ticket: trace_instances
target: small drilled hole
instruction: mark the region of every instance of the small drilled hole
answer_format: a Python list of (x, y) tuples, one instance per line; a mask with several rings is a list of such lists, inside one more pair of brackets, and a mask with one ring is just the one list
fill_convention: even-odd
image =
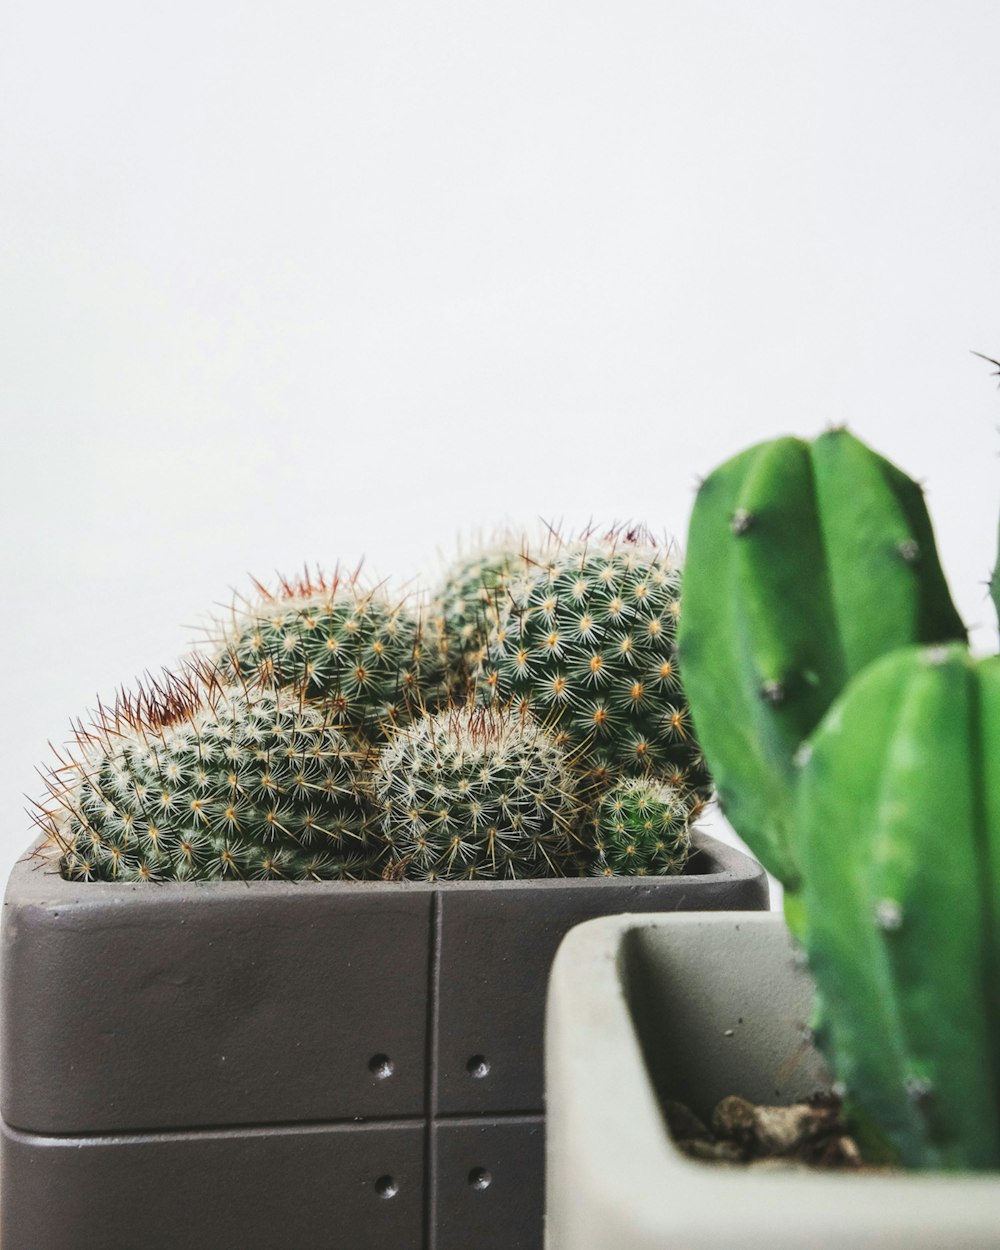
[(373, 1056), (369, 1061), (368, 1066), (371, 1073), (379, 1080), (385, 1080), (394, 1074), (394, 1065), (390, 1058), (384, 1054), (380, 1053)]
[(488, 1188), (492, 1181), (492, 1176), (488, 1169), (482, 1168), (473, 1168), (468, 1175), (468, 1183), (471, 1188), (478, 1190), (484, 1190)]
[(490, 1065), (486, 1057), (480, 1054), (475, 1054), (469, 1058), (466, 1067), (470, 1076), (475, 1079), (482, 1079), (486, 1077), (490, 1070)]
[(384, 1199), (392, 1199), (398, 1192), (399, 1187), (394, 1177), (390, 1175), (383, 1175), (376, 1180), (375, 1185), (375, 1191), (378, 1196)]

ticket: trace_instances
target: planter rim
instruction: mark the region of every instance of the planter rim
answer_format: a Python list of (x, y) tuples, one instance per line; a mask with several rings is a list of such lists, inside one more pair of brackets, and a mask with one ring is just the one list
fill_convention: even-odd
[(327, 893), (365, 895), (435, 894), (440, 892), (527, 889), (542, 886), (548, 889), (572, 889), (582, 881), (597, 886), (604, 880), (620, 884), (641, 883), (674, 890), (693, 880), (718, 879), (737, 875), (744, 879), (756, 860), (701, 829), (693, 828), (692, 847), (708, 870), (664, 876), (552, 877), (436, 881), (321, 881), (299, 882), (271, 880), (192, 881), (148, 883), (88, 882), (65, 879), (58, 870), (57, 861), (33, 858), (40, 845), (34, 842), (13, 866), (8, 882), (8, 892), (16, 886), (18, 897), (30, 901), (70, 904), (86, 901), (120, 902), (138, 895), (175, 900), (239, 897), (245, 891), (262, 889), (272, 896), (306, 890), (313, 896)]
[[(706, 958), (720, 961), (727, 943), (757, 943), (783, 947), (786, 965), (795, 957), (781, 913), (707, 912), (616, 916), (586, 921), (567, 934), (556, 957), (550, 983), (546, 1032), (546, 1080), (549, 1132), (549, 1210), (569, 1211), (575, 1204), (586, 1208), (568, 1241), (561, 1223), (550, 1219), (546, 1250), (620, 1246), (622, 1250), (683, 1247), (687, 1250), (737, 1246), (781, 1250), (806, 1244), (818, 1250), (844, 1246), (922, 1250), (982, 1250), (995, 1245), (1000, 1219), (1000, 1173), (915, 1172), (884, 1175), (762, 1170), (698, 1162), (680, 1152), (666, 1127), (637, 1033), (623, 980), (626, 942), (639, 931), (667, 930), (681, 942), (703, 944)], [(581, 1196), (575, 1200), (566, 1195), (570, 1186)]]

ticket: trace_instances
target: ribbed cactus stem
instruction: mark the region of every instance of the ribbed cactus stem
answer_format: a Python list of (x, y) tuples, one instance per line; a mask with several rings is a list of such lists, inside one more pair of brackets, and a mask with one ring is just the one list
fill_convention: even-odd
[(948, 594), (920, 488), (902, 472), (844, 430), (832, 430), (810, 443), (789, 437), (761, 444), (728, 461), (702, 484), (692, 516), (683, 589), (684, 611), (679, 630), (681, 659), (697, 732), (711, 764), (721, 803), (732, 824), (774, 874), (793, 892), (800, 883), (795, 824), (795, 753), (848, 680), (879, 656), (907, 643), (964, 640), (965, 630)]
[(874, 1121), (910, 1167), (1000, 1168), (1000, 656), (976, 662), (961, 645), (901, 649), (868, 667), (835, 702), (800, 754), (801, 778), (797, 808), (808, 955), (824, 1005), (819, 1039), (859, 1116)]

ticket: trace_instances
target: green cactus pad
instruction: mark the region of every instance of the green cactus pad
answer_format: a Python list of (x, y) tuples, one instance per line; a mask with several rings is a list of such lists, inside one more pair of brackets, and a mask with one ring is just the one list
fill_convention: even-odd
[(680, 605), (680, 576), (667, 549), (655, 547), (642, 536), (627, 534), (556, 546), (519, 581), (512, 582), (477, 677), (478, 696), (482, 702), (520, 703), (546, 722), (585, 761), (598, 781), (626, 775), (653, 775), (707, 791), (709, 784), (681, 685), (675, 641)]
[(946, 588), (921, 491), (907, 476), (844, 430), (832, 430), (810, 443), (789, 437), (758, 445), (724, 464), (702, 484), (691, 521), (683, 589), (684, 613), (679, 632), (682, 662), (698, 735), (711, 765), (722, 806), (735, 828), (772, 872), (794, 892), (800, 880), (794, 833), (794, 754), (850, 677), (888, 650), (911, 643), (964, 640), (966, 634)]
[(908, 1166), (983, 1169), (1000, 1165), (1000, 658), (975, 662), (959, 644), (932, 648), (905, 648), (881, 659), (856, 678), (830, 710), (800, 753), (801, 778), (798, 811), (807, 951), (823, 1003), (821, 1043), (857, 1114), (878, 1124)]
[(381, 817), (380, 829), (394, 860), (408, 876), (429, 880), (528, 877), (566, 874), (574, 869), (573, 853), (579, 848), (575, 832), (582, 806), (581, 782), (564, 749), (528, 715), (468, 707), (427, 716), (399, 729), (378, 754), (372, 787)]
[(619, 782), (604, 793), (597, 802), (587, 833), (588, 871), (593, 875), (671, 875), (682, 872), (690, 854), (690, 824), (702, 807), (701, 802), (678, 788), (641, 778), (630, 778)]
[(320, 709), (283, 692), (233, 687), (174, 677), (123, 701), (90, 730), (79, 734), (75, 757), (53, 774), (42, 821), (67, 877), (83, 880), (148, 881), (208, 879), (319, 879), (373, 876), (373, 858), (366, 830), (366, 810), (358, 792), (361, 758)]
[(393, 601), (384, 592), (360, 589), (354, 579), (320, 578), (284, 583), (276, 594), (262, 591), (260, 600), (235, 616), (214, 659), (223, 673), (243, 682), (252, 681), (296, 691), (324, 704), (331, 721), (371, 737), (379, 737), (388, 726), (409, 718), (418, 708), (436, 707), (445, 694), (445, 667), (433, 633), (406, 601)]

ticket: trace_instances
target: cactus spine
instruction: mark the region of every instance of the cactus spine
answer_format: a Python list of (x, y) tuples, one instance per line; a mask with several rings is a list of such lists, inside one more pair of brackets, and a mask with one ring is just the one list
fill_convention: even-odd
[(701, 803), (678, 788), (641, 778), (630, 778), (619, 782), (601, 795), (597, 802), (589, 831), (587, 850), (590, 856), (588, 871), (593, 875), (671, 875), (682, 871), (690, 854), (690, 824), (700, 811)]
[(387, 727), (409, 717), (418, 707), (435, 706), (444, 694), (444, 663), (431, 631), (405, 601), (394, 601), (381, 591), (360, 588), (355, 577), (317, 577), (283, 582), (276, 593), (259, 586), (261, 599), (234, 617), (215, 658), (223, 672), (242, 682), (255, 681), (278, 688), (288, 688), (323, 704), (331, 720), (371, 738), (380, 737)]
[(812, 735), (802, 753), (798, 811), (807, 950), (825, 1008), (820, 1040), (857, 1111), (879, 1124), (906, 1164), (917, 1167), (997, 1168), (1000, 1161), (1000, 658), (973, 661), (960, 645), (904, 649), (878, 660), (851, 684)]
[(477, 677), (479, 698), (502, 705), (513, 701), (530, 708), (585, 758), (596, 780), (611, 779), (624, 775), (683, 776), (690, 787), (707, 789), (708, 781), (681, 686), (675, 641), (680, 605), (680, 576), (667, 550), (652, 545), (643, 534), (632, 532), (567, 544), (556, 543), (522, 580), (511, 581)]
[(202, 879), (317, 879), (371, 875), (365, 808), (357, 792), (361, 759), (319, 708), (281, 691), (251, 690), (223, 685), (201, 673), (169, 677), (124, 698), (89, 730), (79, 729), (75, 754), (49, 780), (50, 801), (39, 818), (62, 857), (64, 874), (73, 879), (129, 882)]
[(810, 443), (789, 437), (758, 445), (727, 462), (706, 480), (699, 491), (690, 528), (680, 640), (685, 677), (700, 739), (710, 760), (721, 803), (733, 825), (793, 894), (801, 881), (794, 839), (795, 752), (849, 679), (881, 654), (908, 643), (965, 640), (965, 632), (946, 587), (921, 491), (911, 479), (844, 430), (832, 430)]
[(373, 784), (381, 831), (393, 860), (409, 876), (431, 880), (564, 875), (573, 869), (573, 854), (578, 846), (575, 831), (582, 805), (581, 783), (565, 750), (530, 715), (467, 707), (424, 717), (397, 730), (376, 761)]

